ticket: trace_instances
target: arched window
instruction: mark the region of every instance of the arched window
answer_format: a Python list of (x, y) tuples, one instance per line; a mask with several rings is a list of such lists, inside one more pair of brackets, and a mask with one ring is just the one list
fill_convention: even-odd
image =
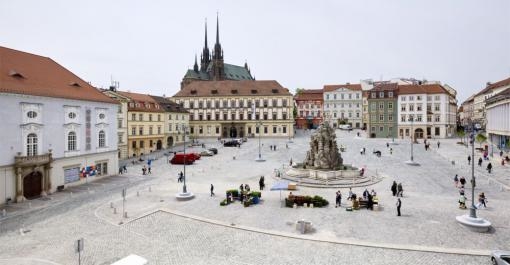
[(75, 151), (76, 149), (76, 133), (74, 132), (69, 132), (68, 135), (68, 151)]
[(99, 130), (99, 146), (100, 148), (105, 147), (105, 133), (102, 129), (100, 132)]
[(27, 136), (27, 156), (33, 156), (37, 155), (37, 145), (38, 141), (37, 136), (35, 133), (32, 133)]

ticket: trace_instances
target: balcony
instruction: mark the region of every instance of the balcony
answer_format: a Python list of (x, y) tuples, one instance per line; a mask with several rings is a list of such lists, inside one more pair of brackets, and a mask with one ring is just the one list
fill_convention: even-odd
[(46, 164), (51, 162), (52, 160), (52, 156), (51, 152), (46, 154), (31, 156), (15, 156), (15, 166), (20, 167), (34, 166), (38, 166)]

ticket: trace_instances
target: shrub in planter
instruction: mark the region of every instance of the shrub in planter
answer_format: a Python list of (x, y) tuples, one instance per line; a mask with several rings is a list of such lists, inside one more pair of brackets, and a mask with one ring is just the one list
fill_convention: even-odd
[(249, 196), (261, 198), (261, 192), (259, 191), (251, 191), (249, 194)]
[(244, 206), (244, 207), (248, 207), (253, 203), (251, 199), (247, 200), (243, 202)]
[(312, 198), (312, 202), (314, 205), (314, 207), (324, 207), (328, 205), (329, 203), (329, 202), (320, 196), (317, 196), (317, 195)]
[(291, 208), (292, 208), (294, 203), (293, 201), (286, 198), (285, 199), (285, 206)]
[(229, 204), (227, 201), (227, 199), (224, 199), (224, 200), (220, 202), (220, 206), (225, 206)]
[(239, 197), (239, 191), (236, 189), (229, 189), (231, 190), (227, 190), (226, 192), (227, 196), (230, 192), (231, 193), (233, 197)]

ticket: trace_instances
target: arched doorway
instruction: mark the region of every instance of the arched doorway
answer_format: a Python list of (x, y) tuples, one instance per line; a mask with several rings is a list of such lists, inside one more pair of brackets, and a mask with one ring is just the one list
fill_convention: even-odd
[(419, 139), (423, 138), (423, 134), (424, 132), (422, 128), (417, 128), (415, 131), (415, 139)]
[(160, 140), (158, 140), (156, 144), (156, 148), (157, 150), (161, 150), (162, 148), (162, 141)]
[(23, 179), (23, 196), (27, 199), (32, 199), (36, 198), (40, 196), (42, 191), (42, 174), (38, 171), (34, 171), (26, 175)]
[(231, 127), (230, 130), (230, 137), (232, 138), (236, 138), (237, 136), (237, 129), (235, 127)]
[(167, 139), (167, 147), (169, 148), (173, 146), (173, 143), (174, 141), (172, 136), (169, 136)]

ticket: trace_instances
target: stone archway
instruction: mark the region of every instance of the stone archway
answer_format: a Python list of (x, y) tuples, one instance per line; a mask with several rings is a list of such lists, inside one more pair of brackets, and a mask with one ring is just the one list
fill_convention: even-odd
[(415, 130), (415, 139), (422, 139), (424, 134), (424, 132), (422, 128), (418, 128), (416, 129)]
[(27, 199), (33, 199), (41, 196), (42, 190), (42, 180), (43, 176), (41, 172), (37, 171), (32, 171), (32, 172), (26, 175), (23, 179), (23, 196)]
[(236, 138), (237, 136), (237, 130), (233, 125), (230, 129), (230, 138)]
[(169, 148), (173, 146), (174, 141), (172, 136), (169, 136), (167, 139), (167, 147)]

